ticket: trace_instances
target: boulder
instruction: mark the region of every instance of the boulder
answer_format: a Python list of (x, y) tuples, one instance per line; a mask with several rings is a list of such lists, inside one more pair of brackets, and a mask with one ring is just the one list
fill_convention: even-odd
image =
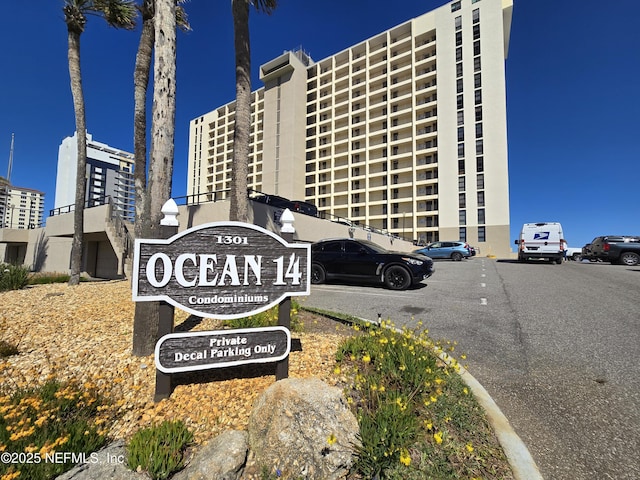
[(354, 445), (358, 445), (358, 424), (339, 388), (329, 386), (318, 379), (299, 379), (289, 378), (277, 382), (268, 388), (257, 400), (251, 413), (248, 427), (249, 447), (249, 463), (259, 471), (264, 467), (287, 478), (304, 478), (308, 480), (337, 480), (345, 477), (353, 462)]
[(198, 450), (195, 457), (189, 461), (186, 467), (171, 478), (175, 480), (239, 480), (247, 458), (247, 433), (242, 431), (226, 431), (212, 440), (203, 447)]
[(57, 477), (56, 480), (142, 480), (144, 476), (128, 469), (126, 461), (126, 454), (124, 442), (119, 440), (96, 452), (87, 456), (86, 462), (78, 464), (70, 470)]

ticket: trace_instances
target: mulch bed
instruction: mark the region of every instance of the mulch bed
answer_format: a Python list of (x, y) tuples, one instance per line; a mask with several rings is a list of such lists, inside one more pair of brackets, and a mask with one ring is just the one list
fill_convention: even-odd
[[(116, 405), (119, 415), (111, 431), (111, 437), (127, 439), (138, 429), (167, 419), (183, 421), (194, 434), (196, 443), (203, 443), (228, 429), (245, 430), (254, 400), (275, 381), (273, 365), (248, 365), (241, 369), (220, 369), (190, 373), (176, 378), (176, 387), (170, 398), (156, 403), (153, 399), (155, 388), (155, 369), (153, 357), (136, 357), (131, 354), (132, 347), (134, 303), (131, 299), (131, 289), (129, 281), (86, 282), (72, 288), (64, 284), (32, 286), (23, 290), (0, 293), (0, 340), (18, 345), (19, 354), (0, 359), (0, 383), (6, 388), (30, 387), (43, 383), (53, 377), (61, 381), (68, 380), (94, 385)], [(299, 312), (305, 327), (303, 333), (293, 333), (291, 337), (300, 339), (302, 349), (291, 353), (289, 359), (289, 376), (297, 378), (317, 377), (329, 384), (337, 383), (332, 374), (336, 347), (342, 339), (352, 333), (347, 326), (308, 312)], [(208, 319), (189, 325), (187, 313), (176, 309), (175, 327), (183, 323), (190, 330), (213, 330), (221, 328), (217, 321)]]

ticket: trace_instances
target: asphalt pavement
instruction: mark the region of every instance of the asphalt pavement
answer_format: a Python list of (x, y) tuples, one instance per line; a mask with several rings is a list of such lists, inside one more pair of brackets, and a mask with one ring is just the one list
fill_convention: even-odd
[[(306, 305), (374, 320), (378, 318), (390, 319), (399, 327), (422, 321), (432, 337), (458, 341), (457, 351), (467, 354), (468, 369), (507, 421), (544, 478), (553, 480), (640, 479), (640, 444), (640, 302), (638, 298), (640, 268), (598, 264), (567, 262), (563, 265), (531, 264), (477, 257), (463, 262), (437, 261), (435, 274), (416, 289), (395, 293), (378, 286), (332, 284), (313, 286), (309, 297), (303, 301)], [(536, 478), (532, 472), (519, 478)]]

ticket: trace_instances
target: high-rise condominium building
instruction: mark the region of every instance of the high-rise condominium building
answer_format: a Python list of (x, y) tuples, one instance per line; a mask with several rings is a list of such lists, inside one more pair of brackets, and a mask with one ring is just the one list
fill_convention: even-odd
[[(115, 209), (124, 219), (133, 221), (135, 214), (135, 205), (133, 173), (134, 165), (134, 158), (132, 154), (93, 140), (91, 135), (87, 133), (87, 163), (86, 167), (87, 185), (85, 197), (87, 207), (101, 205), (110, 199)], [(64, 210), (72, 210), (75, 203), (75, 198), (77, 163), (77, 131), (73, 137), (68, 137), (63, 140), (59, 149), (54, 208)]]
[[(264, 87), (253, 92), (252, 134), (248, 184), (254, 190), (315, 203), (322, 215), (339, 217), (421, 242), (463, 239), (481, 248), (482, 253), (506, 254), (510, 252), (505, 65), (511, 24), (512, 0), (456, 0), (315, 63), (303, 51), (287, 52), (259, 68)], [(188, 194), (206, 201), (215, 191), (218, 199), (231, 187), (234, 116), (234, 101), (190, 121)]]
[(8, 180), (0, 177), (0, 228), (17, 229), (32, 229), (42, 226), (44, 207), (44, 199), (45, 195), (43, 192), (27, 188), (12, 186)]

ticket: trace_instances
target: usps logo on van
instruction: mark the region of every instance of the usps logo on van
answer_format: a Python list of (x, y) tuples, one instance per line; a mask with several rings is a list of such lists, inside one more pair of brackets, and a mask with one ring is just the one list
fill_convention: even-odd
[(538, 233), (534, 233), (534, 240), (548, 240), (550, 235), (550, 232), (536, 232)]

